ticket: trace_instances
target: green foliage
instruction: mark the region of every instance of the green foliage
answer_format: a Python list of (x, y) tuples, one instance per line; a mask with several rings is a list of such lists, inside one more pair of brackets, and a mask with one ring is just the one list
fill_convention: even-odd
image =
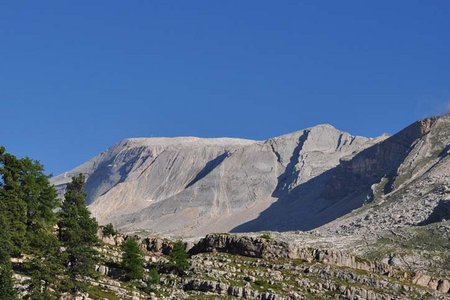
[(175, 242), (175, 243), (172, 250), (169, 255), (169, 261), (171, 266), (181, 273), (185, 271), (189, 268), (190, 265), (188, 260), (188, 256), (186, 252), (185, 247), (182, 241), (179, 240)]
[(160, 276), (157, 269), (156, 268), (152, 268), (149, 272), (148, 278), (147, 282), (151, 284), (152, 285), (159, 284), (160, 282)]
[(111, 223), (108, 224), (104, 226), (103, 226), (102, 230), (103, 236), (105, 236), (107, 237), (116, 235), (118, 232), (116, 231)]
[(22, 198), (25, 202), (27, 206), (27, 240), (38, 239), (41, 233), (45, 233), (48, 230), (52, 231), (57, 221), (57, 215), (54, 211), (60, 204), (56, 191), (49, 181), (48, 176), (43, 173), (43, 166), (38, 162), (33, 161), (28, 158), (21, 159), (23, 171), (21, 182), (21, 190)]
[(267, 290), (270, 286), (268, 282), (268, 281), (262, 279), (258, 279), (256, 280), (255, 280), (254, 284), (261, 289)]
[[(60, 245), (53, 231), (53, 227), (56, 223), (58, 217), (54, 211), (60, 204), (55, 190), (44, 173), (43, 167), (40, 163), (29, 158), (18, 159), (14, 155), (7, 153), (4, 147), (0, 147), (0, 214), (1, 218), (0, 225), (2, 231), (0, 251), (3, 258), (12, 255), (17, 256), (24, 253), (30, 255), (32, 259), (22, 266), (25, 274), (31, 276), (29, 294), (32, 299), (52, 299), (49, 286), (52, 285), (52, 290), (56, 288), (56, 278), (61, 271), (61, 267), (58, 261), (60, 257)], [(2, 271), (3, 277), (10, 264), (8, 258)], [(8, 295), (4, 290), (2, 294)]]
[(95, 265), (98, 261), (98, 255), (97, 251), (94, 247), (99, 243), (96, 235), (98, 227), (96, 220), (92, 218), (86, 206), (85, 201), (86, 195), (84, 191), (84, 177), (81, 173), (79, 176), (72, 178), (72, 182), (67, 185), (65, 196), (65, 200), (62, 205), (60, 213), (59, 230), (59, 238), (65, 248), (65, 265), (68, 270), (69, 280), (65, 282), (67, 288), (74, 291), (87, 289), (81, 282), (77, 281), (77, 277), (84, 276), (93, 276), (95, 269)]
[(123, 250), (122, 259), (122, 267), (126, 273), (126, 279), (131, 280), (142, 279), (144, 274), (144, 259), (143, 254), (138, 244), (135, 239), (129, 237), (122, 245), (122, 252)]
[(156, 268), (152, 268), (149, 272), (149, 273), (145, 281), (145, 286), (143, 289), (143, 291), (149, 294), (153, 292), (155, 292), (155, 285), (161, 284), (160, 283), (160, 275), (157, 269)]
[(264, 233), (259, 237), (261, 238), (269, 241), (272, 240), (272, 237), (270, 233)]
[(9, 259), (9, 257), (0, 257), (3, 261), (0, 264), (0, 300), (8, 300), (17, 299), (15, 290), (14, 289), (12, 278), (12, 270), (11, 263)]
[(9, 230), (8, 225), (3, 215), (0, 215), (0, 271), (0, 300), (5, 300), (16, 299), (16, 294), (13, 286), (12, 275), (12, 270), (10, 258), (10, 253), (12, 245), (10, 239)]
[(35, 249), (32, 257), (29, 262), (24, 263), (24, 271), (31, 276), (31, 280), (28, 282), (30, 295), (29, 299), (57, 299), (59, 295), (57, 288), (60, 286), (60, 278), (63, 274), (62, 256), (60, 250), (60, 243), (56, 236), (51, 232), (43, 232), (39, 234), (40, 238), (39, 240), (33, 241), (34, 249)]
[(89, 286), (87, 289), (87, 293), (88, 293), (90, 298), (94, 300), (103, 300), (107, 299), (110, 300), (118, 300), (122, 299), (120, 298), (112, 292), (109, 290), (102, 288), (98, 286)]
[(22, 170), (20, 160), (13, 155), (6, 153), (5, 148), (0, 146), (0, 215), (5, 216), (5, 221), (8, 225), (11, 242), (11, 246), (10, 250), (12, 255), (19, 255), (22, 249), (24, 249), (26, 245), (26, 225), (27, 209), (25, 201), (21, 198), (20, 181)]

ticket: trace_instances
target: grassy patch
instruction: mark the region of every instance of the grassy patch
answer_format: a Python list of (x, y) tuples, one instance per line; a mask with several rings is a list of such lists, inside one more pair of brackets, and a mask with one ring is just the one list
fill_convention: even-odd
[(269, 233), (262, 233), (264, 234), (260, 235), (260, 238), (264, 239), (268, 241), (272, 240), (273, 238), (271, 234)]
[(104, 289), (101, 288), (97, 286), (89, 286), (87, 292), (89, 295), (93, 300), (101, 300), (105, 299), (116, 300), (120, 300), (120, 298), (115, 294), (111, 291)]

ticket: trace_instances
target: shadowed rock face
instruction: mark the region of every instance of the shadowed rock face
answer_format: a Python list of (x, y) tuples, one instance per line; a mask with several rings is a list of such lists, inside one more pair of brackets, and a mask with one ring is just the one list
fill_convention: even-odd
[[(349, 160), (343, 160), (333, 173), (324, 190), (323, 196), (328, 199), (340, 199), (354, 193), (366, 192), (374, 184), (380, 181), (381, 178), (386, 177), (391, 181), (397, 174), (397, 170), (409, 154), (413, 147), (415, 142), (423, 136), (429, 133), (434, 122), (434, 119), (427, 119), (415, 123), (389, 138), (361, 152)], [(392, 191), (392, 186), (388, 186), (386, 192)]]
[(443, 221), (448, 220), (450, 220), (450, 201), (447, 200), (443, 201), (441, 200), (433, 210), (433, 211), (426, 220), (425, 220), (418, 224), (419, 225), (426, 225)]
[(431, 163), (439, 161), (439, 167), (445, 169), (450, 137), (450, 116), (418, 121), (390, 138), (386, 136), (375, 139), (351, 136), (326, 124), (263, 141), (237, 139), (163, 138), (142, 138), (125, 140), (71, 171), (53, 178), (53, 182), (61, 191), (74, 174), (85, 173), (87, 178), (86, 186), (90, 208), (101, 224), (111, 222), (124, 231), (146, 230), (162, 234), (174, 234), (180, 236), (198, 236), (213, 232), (242, 232), (268, 230), (309, 230), (331, 222), (363, 206), (366, 202), (381, 197), (393, 195), (404, 185), (423, 175)]

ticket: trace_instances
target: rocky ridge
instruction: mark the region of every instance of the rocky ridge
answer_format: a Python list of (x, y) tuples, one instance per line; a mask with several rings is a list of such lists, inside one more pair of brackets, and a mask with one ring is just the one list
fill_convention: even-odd
[[(369, 300), (388, 299), (450, 299), (448, 279), (437, 278), (423, 273), (412, 273), (407, 270), (378, 261), (373, 261), (341, 251), (333, 251), (325, 249), (311, 248), (298, 243), (289, 243), (275, 239), (269, 234), (251, 236), (245, 235), (211, 234), (195, 242), (186, 243), (190, 254), (191, 268), (182, 276), (163, 272), (167, 259), (164, 253), (170, 252), (171, 240), (160, 237), (138, 237), (141, 248), (145, 254), (148, 268), (158, 268), (161, 273), (161, 283), (155, 287), (150, 295), (134, 290), (116, 279), (120, 274), (120, 270), (116, 266), (120, 260), (120, 251), (118, 247), (128, 236), (119, 235), (112, 237), (101, 237), (105, 244), (102, 248), (104, 265), (98, 265), (97, 270), (101, 275), (100, 280), (93, 281), (95, 287), (113, 299), (114, 295), (124, 299), (143, 299), (147, 297), (151, 299), (261, 299), (365, 299)], [(87, 294), (84, 299), (93, 299)]]

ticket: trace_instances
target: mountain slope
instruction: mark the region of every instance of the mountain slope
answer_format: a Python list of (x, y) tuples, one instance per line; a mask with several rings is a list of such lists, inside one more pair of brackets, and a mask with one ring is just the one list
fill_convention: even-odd
[[(221, 231), (229, 231), (258, 217), (273, 204), (307, 184), (310, 191), (322, 190), (322, 178), (343, 159), (348, 159), (386, 138), (372, 139), (357, 137), (337, 130), (329, 125), (320, 125), (305, 130), (263, 141), (235, 139), (163, 138), (146, 138), (125, 140), (71, 171), (53, 178), (53, 182), (61, 191), (72, 175), (83, 172), (87, 178), (86, 186), (91, 210), (101, 224), (111, 222), (125, 231), (138, 230), (148, 230), (160, 233), (189, 236)], [(318, 200), (312, 194), (300, 209), (325, 209), (334, 203)], [(307, 220), (294, 222), (296, 227), (303, 228), (312, 227), (323, 224), (324, 216), (316, 215)], [(273, 229), (289, 229), (293, 219), (278, 217), (279, 224), (274, 224)], [(341, 210), (328, 216), (329, 220), (339, 217), (356, 206), (350, 203)], [(257, 226), (250, 229), (263, 229)]]
[[(352, 177), (349, 170), (358, 170), (361, 174), (370, 175), (369, 169), (377, 174), (370, 180), (365, 180), (370, 187), (371, 203), (364, 207), (326, 226), (340, 232), (355, 233), (376, 232), (409, 226), (424, 225), (450, 219), (450, 151), (450, 115), (437, 118), (431, 118), (417, 122), (395, 136), (375, 146), (379, 149), (386, 147), (391, 147), (395, 140), (403, 142), (397, 144), (404, 149), (400, 159), (396, 159), (392, 164), (386, 164), (384, 173), (369, 164), (366, 160), (373, 161), (369, 154), (370, 149), (365, 150), (346, 165), (342, 164), (341, 179), (336, 178), (330, 183), (331, 187), (344, 177), (348, 180)], [(410, 144), (404, 143), (405, 137), (413, 133), (419, 137), (415, 139), (409, 137)], [(375, 161), (386, 161), (382, 154)], [(359, 169), (354, 164), (367, 167)], [(384, 153), (378, 149), (378, 153)], [(392, 151), (387, 154), (398, 152)]]

